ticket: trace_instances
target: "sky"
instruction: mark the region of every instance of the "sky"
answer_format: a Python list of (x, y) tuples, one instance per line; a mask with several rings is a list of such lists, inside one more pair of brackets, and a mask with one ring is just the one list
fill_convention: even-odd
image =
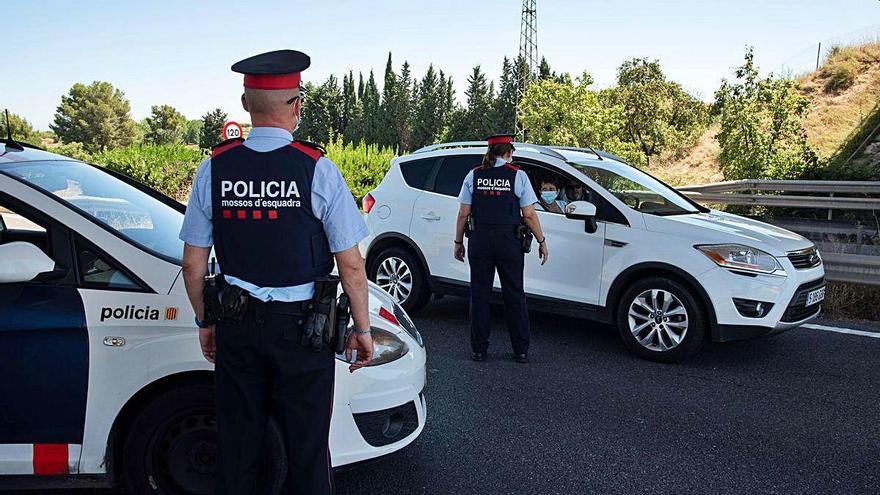
[[(240, 106), (241, 76), (228, 70), (235, 61), (261, 52), (284, 48), (302, 50), (311, 56), (313, 66), (304, 73), (304, 80), (320, 83), (330, 74), (374, 71), (380, 84), (389, 50), (397, 71), (406, 59), (419, 78), (431, 63), (454, 77), (458, 98), (462, 100), (467, 77), (477, 64), (494, 80), (499, 76), (502, 57), (518, 55), (521, 0), (256, 1), (78, 1), (2, 0), (4, 53), (0, 65), (0, 106), (25, 117), (38, 129), (47, 129), (62, 96), (76, 82), (108, 81), (125, 92), (136, 120), (149, 115), (151, 105), (171, 104), (192, 120), (219, 106), (235, 120), (248, 121)], [(755, 46), (755, 60), (764, 72), (793, 64), (801, 70), (815, 61), (816, 43), (858, 32), (880, 33), (880, 0), (755, 0), (601, 1), (537, 0), (538, 50), (556, 71), (578, 74), (587, 69), (601, 88), (613, 84), (618, 66), (628, 58), (645, 56), (659, 59), (667, 76), (704, 100), (710, 100), (723, 77), (731, 77), (733, 67), (741, 64), (746, 45)]]

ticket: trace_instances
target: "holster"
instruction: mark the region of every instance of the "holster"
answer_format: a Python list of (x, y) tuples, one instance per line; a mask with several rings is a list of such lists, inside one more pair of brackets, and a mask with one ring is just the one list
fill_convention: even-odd
[(337, 299), (338, 286), (340, 281), (339, 276), (327, 276), (316, 279), (314, 296), (309, 306), (309, 314), (307, 318), (306, 326), (303, 330), (301, 344), (316, 351), (332, 347), (338, 354), (341, 346), (344, 350), (345, 340), (345, 333), (348, 327), (349, 315), (348, 297), (344, 294)]
[(247, 310), (248, 294), (244, 289), (227, 283), (223, 275), (218, 273), (206, 276), (203, 292), (204, 318), (205, 323), (211, 325), (221, 321), (228, 322), (241, 323)]
[(475, 226), (474, 225), (473, 215), (468, 215), (465, 225), (464, 234), (465, 237), (469, 238), (474, 230)]
[(525, 224), (520, 224), (515, 227), (516, 238), (520, 240), (521, 244), (521, 248), (523, 253), (530, 253), (533, 239), (534, 239), (534, 235), (530, 228)]

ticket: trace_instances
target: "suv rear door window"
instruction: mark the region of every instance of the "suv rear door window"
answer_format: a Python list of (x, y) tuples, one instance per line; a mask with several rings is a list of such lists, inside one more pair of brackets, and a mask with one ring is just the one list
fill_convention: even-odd
[(426, 189), (428, 182), (437, 160), (435, 157), (428, 159), (412, 160), (400, 163), (400, 168), (405, 181), (410, 187), (422, 190)]
[(468, 172), (480, 165), (482, 159), (482, 155), (459, 155), (444, 158), (435, 180), (434, 192), (450, 196), (458, 196), (461, 190), (464, 179)]

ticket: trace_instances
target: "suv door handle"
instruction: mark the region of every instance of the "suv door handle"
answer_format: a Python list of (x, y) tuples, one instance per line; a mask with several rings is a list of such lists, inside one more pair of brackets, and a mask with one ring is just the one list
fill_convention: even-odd
[(421, 215), (421, 218), (428, 221), (438, 221), (442, 218), (432, 211)]

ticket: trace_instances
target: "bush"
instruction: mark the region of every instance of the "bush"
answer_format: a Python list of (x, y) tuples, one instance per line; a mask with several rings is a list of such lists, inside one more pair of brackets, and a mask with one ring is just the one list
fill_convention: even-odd
[(326, 146), (327, 157), (338, 166), (358, 204), (365, 195), (379, 184), (390, 166), (391, 161), (395, 156), (395, 150), (388, 148), (381, 148), (376, 145), (368, 145), (362, 142), (356, 144), (343, 144), (340, 137)]
[(720, 118), (720, 131), (716, 136), (720, 146), (719, 163), (726, 180), (749, 179), (799, 179), (806, 171), (818, 166), (818, 157), (807, 141), (803, 123), (809, 109), (809, 101), (799, 93), (796, 82), (772, 77), (760, 78), (752, 49), (748, 49), (745, 56), (745, 64), (735, 70), (736, 79), (732, 81), (724, 80), (715, 95), (714, 111)]
[(825, 78), (824, 90), (829, 93), (836, 92), (847, 89), (853, 85), (860, 71), (860, 66), (857, 60), (853, 58), (847, 58), (831, 64), (827, 64), (822, 70), (822, 74)]
[(201, 151), (181, 145), (137, 145), (103, 152), (94, 155), (92, 162), (129, 176), (173, 198), (182, 201), (188, 196), (196, 169), (205, 156)]
[(880, 287), (833, 282), (827, 284), (827, 298), (823, 305), (823, 312), (825, 316), (835, 318), (875, 320), (880, 319)]
[(93, 158), (91, 154), (86, 151), (81, 143), (77, 142), (73, 142), (69, 143), (65, 143), (50, 147), (47, 151), (85, 162), (92, 162)]

